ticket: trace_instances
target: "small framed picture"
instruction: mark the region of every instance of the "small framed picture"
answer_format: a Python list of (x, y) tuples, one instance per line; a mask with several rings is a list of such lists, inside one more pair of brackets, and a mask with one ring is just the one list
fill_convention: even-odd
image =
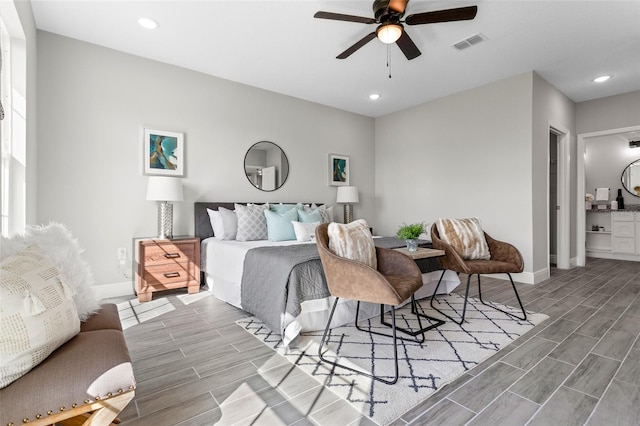
[(175, 132), (144, 128), (144, 156), (144, 175), (163, 175), (180, 177), (184, 177), (184, 134)]
[(329, 186), (348, 186), (350, 179), (349, 156), (338, 154), (329, 154)]

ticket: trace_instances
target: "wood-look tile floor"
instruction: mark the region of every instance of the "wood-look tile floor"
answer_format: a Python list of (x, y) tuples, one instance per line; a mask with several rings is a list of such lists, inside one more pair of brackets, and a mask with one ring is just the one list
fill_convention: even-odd
[[(527, 310), (546, 313), (550, 318), (510, 345), (403, 415), (393, 425), (640, 425), (640, 263), (588, 258), (587, 266), (568, 270), (553, 269), (551, 279), (537, 285), (517, 284)], [(257, 425), (368, 425), (372, 422), (276, 354), (236, 325), (234, 321), (248, 314), (214, 298), (206, 291), (193, 295), (176, 292), (155, 293), (151, 302), (138, 304), (136, 298), (112, 300), (119, 304), (138, 385), (135, 398), (120, 415), (123, 426), (205, 425), (222, 424)], [(483, 299), (513, 305), (517, 303), (508, 281), (482, 278)], [(466, 276), (460, 276), (462, 283), (456, 292), (464, 292)], [(471, 294), (475, 296), (478, 288), (473, 278)]]

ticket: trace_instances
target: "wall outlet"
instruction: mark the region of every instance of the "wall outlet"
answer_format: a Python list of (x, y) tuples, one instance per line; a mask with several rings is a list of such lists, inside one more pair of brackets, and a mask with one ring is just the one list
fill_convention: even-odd
[(126, 260), (127, 256), (127, 252), (126, 248), (118, 248), (117, 251), (117, 255), (118, 259), (122, 265)]

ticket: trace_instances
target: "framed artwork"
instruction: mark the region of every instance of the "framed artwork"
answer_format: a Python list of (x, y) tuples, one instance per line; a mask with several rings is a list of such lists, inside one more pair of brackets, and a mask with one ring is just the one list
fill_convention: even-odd
[(144, 128), (144, 153), (143, 158), (145, 175), (163, 175), (179, 177), (184, 177), (184, 134), (175, 132)]
[(349, 160), (349, 156), (338, 154), (329, 154), (329, 182), (330, 186), (348, 186), (350, 178)]

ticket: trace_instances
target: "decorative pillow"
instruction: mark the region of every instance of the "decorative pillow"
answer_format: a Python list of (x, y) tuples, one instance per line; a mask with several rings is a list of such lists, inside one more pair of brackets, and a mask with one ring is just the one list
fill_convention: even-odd
[(314, 203), (309, 206), (304, 206), (304, 210), (308, 212), (312, 212), (316, 210), (320, 212), (321, 218), (321, 223), (330, 223), (334, 221), (333, 210), (333, 206), (328, 206), (324, 205), (318, 206)]
[(292, 222), (295, 234), (295, 239), (300, 242), (311, 241), (315, 236), (315, 231), (316, 227), (321, 223), (319, 222), (311, 222), (307, 223), (296, 221)]
[(300, 207), (302, 205), (300, 204), (286, 204), (281, 203), (277, 204), (269, 204), (269, 210), (280, 214), (285, 212), (291, 209)]
[(437, 219), (436, 223), (437, 229), (441, 239), (451, 245), (465, 260), (485, 260), (490, 259), (491, 254), (478, 218), (468, 218), (466, 219)]
[(215, 238), (221, 240), (232, 240), (236, 239), (237, 229), (237, 217), (235, 212), (220, 206), (217, 212), (216, 210), (207, 209)]
[(299, 221), (304, 223), (321, 222), (322, 222), (322, 218), (319, 210), (308, 211), (304, 209), (298, 209), (298, 211)]
[(266, 219), (263, 212), (269, 208), (268, 204), (259, 205), (251, 204), (246, 206), (235, 203), (235, 209), (237, 216), (237, 224), (238, 224), (236, 240), (243, 241), (266, 240), (268, 237)]
[(270, 241), (280, 241), (295, 240), (296, 238), (292, 222), (298, 218), (298, 214), (297, 209), (290, 209), (280, 214), (267, 209), (265, 209), (264, 214), (266, 219), (268, 239)]
[(0, 340), (0, 388), (5, 387), (25, 374), (41, 362), (57, 348), (80, 332), (80, 320), (73, 300), (72, 291), (64, 282), (61, 274), (43, 252), (36, 244), (31, 244), (26, 249), (4, 259), (1, 264), (0, 285), (0, 326), (2, 333)]
[(375, 245), (369, 226), (364, 219), (360, 219), (347, 224), (331, 223), (328, 225), (329, 249), (339, 256), (364, 263), (375, 269), (377, 268), (377, 261)]
[(10, 239), (2, 238), (2, 243), (0, 244), (2, 259), (12, 255), (25, 248), (32, 243), (36, 243), (50, 259), (56, 268), (61, 273), (62, 279), (71, 289), (80, 320), (83, 321), (100, 308), (100, 304), (93, 285), (94, 281), (90, 266), (81, 255), (83, 251), (79, 243), (65, 226), (59, 223), (53, 222), (45, 226), (28, 226), (23, 234), (16, 235)]

